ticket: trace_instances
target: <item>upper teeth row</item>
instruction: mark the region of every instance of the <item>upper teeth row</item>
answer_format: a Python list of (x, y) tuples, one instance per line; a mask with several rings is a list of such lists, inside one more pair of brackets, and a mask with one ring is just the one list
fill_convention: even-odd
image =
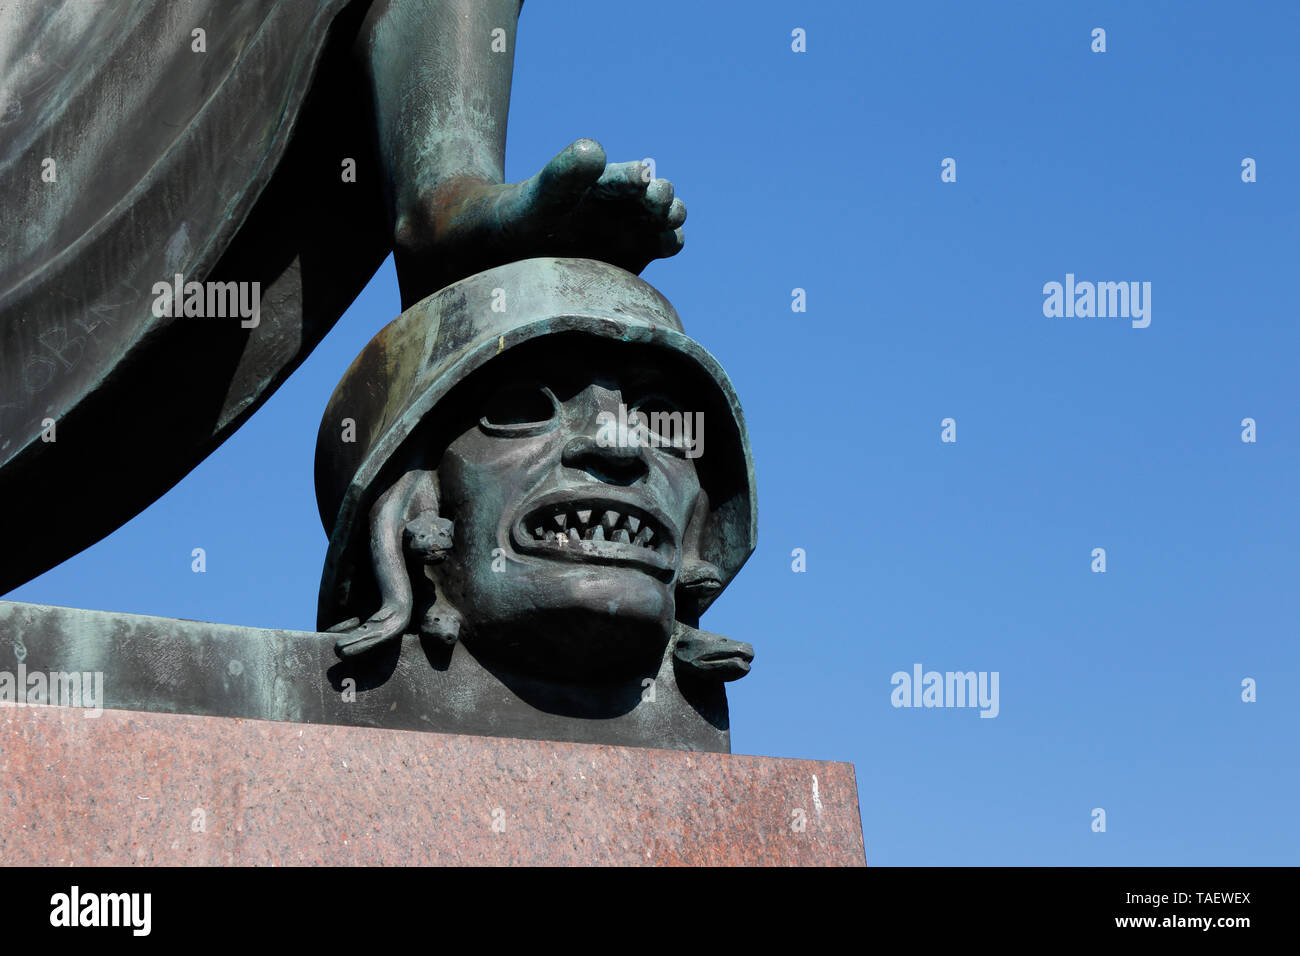
[(549, 539), (575, 541), (585, 540), (612, 541), (628, 544), (634, 544), (649, 548), (654, 535), (650, 526), (632, 514), (623, 514), (613, 510), (606, 510), (593, 522), (593, 509), (575, 509), (552, 514), (546, 524), (538, 524), (532, 529), (535, 538), (539, 540)]

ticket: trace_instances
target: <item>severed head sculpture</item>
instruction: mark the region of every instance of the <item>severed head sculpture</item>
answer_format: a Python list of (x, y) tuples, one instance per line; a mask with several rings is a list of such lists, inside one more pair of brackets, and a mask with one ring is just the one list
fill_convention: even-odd
[[(733, 578), (755, 547), (757, 517), (753, 467), (745, 424), (732, 385), (714, 358), (685, 334), (674, 308), (646, 282), (617, 267), (586, 259), (531, 259), (482, 272), (442, 289), (406, 311), (373, 338), (339, 383), (323, 417), (316, 450), (316, 497), (330, 541), (319, 596), (318, 627), (335, 636), (341, 675), (362, 675), (362, 686), (378, 684), (404, 653), (423, 654), (454, 691), (457, 674), (488, 674), (545, 719), (632, 722), (635, 730), (597, 739), (728, 750), (724, 683), (747, 674), (754, 653), (749, 645), (698, 629), (700, 616)], [(478, 697), (473, 707), (494, 707), (499, 695)]]

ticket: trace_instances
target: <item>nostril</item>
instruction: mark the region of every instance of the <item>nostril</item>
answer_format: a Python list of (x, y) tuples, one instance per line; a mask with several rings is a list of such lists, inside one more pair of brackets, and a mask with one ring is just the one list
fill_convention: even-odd
[(572, 439), (566, 444), (562, 454), (562, 464), (567, 467), (586, 472), (600, 481), (613, 484), (631, 484), (649, 472), (640, 448), (635, 446), (603, 445), (590, 437), (580, 436)]
[(561, 459), (564, 466), (569, 467), (581, 467), (582, 460), (586, 457), (587, 446), (595, 444), (592, 440), (584, 437), (576, 437), (569, 440), (563, 448)]

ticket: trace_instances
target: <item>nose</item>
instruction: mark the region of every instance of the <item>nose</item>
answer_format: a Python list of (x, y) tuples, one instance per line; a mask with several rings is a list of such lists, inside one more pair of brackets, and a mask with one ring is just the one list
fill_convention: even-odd
[(562, 464), (566, 467), (584, 471), (603, 482), (619, 485), (630, 485), (648, 475), (648, 465), (639, 446), (605, 445), (588, 436), (575, 436), (565, 444), (562, 454)]

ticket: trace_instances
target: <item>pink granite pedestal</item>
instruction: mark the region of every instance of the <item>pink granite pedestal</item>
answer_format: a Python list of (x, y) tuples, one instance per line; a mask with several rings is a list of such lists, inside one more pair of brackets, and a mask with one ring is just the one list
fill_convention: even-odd
[(8, 865), (629, 865), (863, 865), (865, 861), (854, 769), (845, 763), (550, 742), (111, 710), (93, 718), (77, 708), (0, 706), (0, 863)]

